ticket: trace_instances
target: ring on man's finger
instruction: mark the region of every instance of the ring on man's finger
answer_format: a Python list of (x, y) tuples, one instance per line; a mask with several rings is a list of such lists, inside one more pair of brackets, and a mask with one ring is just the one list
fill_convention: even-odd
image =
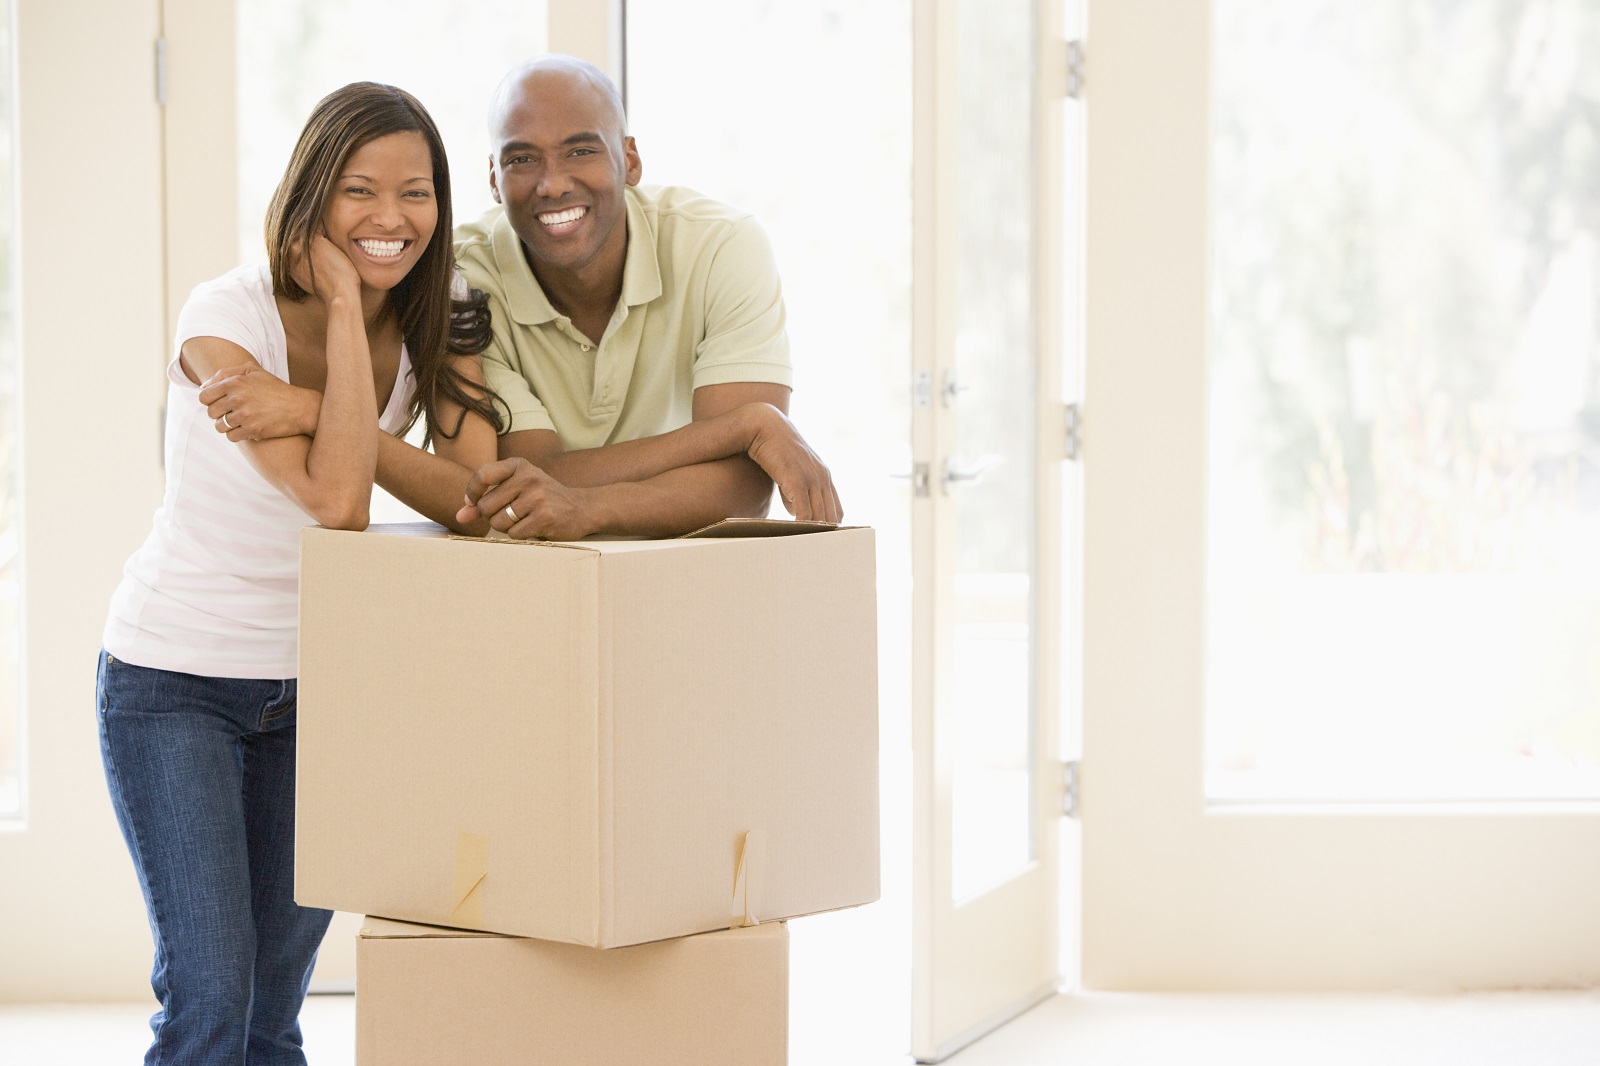
[(512, 521), (514, 523), (519, 520), (517, 516), (510, 505), (507, 505), (504, 510), (507, 515)]
[(228, 413), (225, 412), (221, 419), (225, 427), (230, 431), (237, 428), (229, 421)]

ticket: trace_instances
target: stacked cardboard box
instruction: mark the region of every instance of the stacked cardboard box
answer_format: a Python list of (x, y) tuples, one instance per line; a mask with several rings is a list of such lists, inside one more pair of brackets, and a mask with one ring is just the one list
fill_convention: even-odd
[[(666, 1036), (668, 1015), (709, 1036), (728, 1010), (719, 990), (692, 973), (710, 958), (755, 992), (786, 971), (786, 933), (696, 935), (870, 902), (878, 897), (876, 630), (872, 531), (760, 522), (723, 525), (691, 539), (553, 544), (456, 539), (431, 526), (376, 527), (363, 535), (312, 528), (303, 535), (296, 898), (302, 903), (502, 936), (485, 938), (368, 926), (357, 955), (362, 1062), (405, 1062), (373, 1043), (402, 1016), (404, 981), (381, 977), (380, 960), (413, 972), (449, 965), (511, 989), (537, 990), (575, 956), (504, 936), (579, 945), (595, 956), (592, 985), (627, 991), (628, 1005), (605, 1008)], [(565, 1062), (623, 1061), (566, 1029), (547, 1027)], [(767, 1062), (735, 1039), (737, 1053), (704, 1044), (683, 1062)], [(505, 1039), (517, 1042), (520, 992), (504, 992)], [(608, 950), (687, 936), (694, 939), (627, 955)], [(708, 1020), (662, 990), (682, 985)], [(664, 976), (658, 985), (617, 976), (646, 969)]]

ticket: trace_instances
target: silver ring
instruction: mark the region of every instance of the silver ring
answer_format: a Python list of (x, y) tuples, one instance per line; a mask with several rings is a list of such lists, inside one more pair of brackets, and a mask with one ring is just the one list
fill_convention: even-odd
[(504, 510), (507, 515), (512, 520), (513, 524), (519, 520), (517, 516), (510, 505), (507, 505)]
[(232, 430), (238, 428), (231, 424), (228, 417), (228, 413), (225, 413), (221, 419), (227, 429)]

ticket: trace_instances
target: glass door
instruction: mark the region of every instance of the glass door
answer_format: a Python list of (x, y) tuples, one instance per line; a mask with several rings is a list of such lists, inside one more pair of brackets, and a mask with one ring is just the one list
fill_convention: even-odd
[(918, 106), (918, 293), (914, 428), (920, 481), (914, 507), (917, 575), (916, 826), (913, 1051), (920, 1062), (940, 1060), (1057, 990), (1060, 671), (1060, 447), (1049, 436), (1061, 424), (1058, 271), (1060, 99), (1048, 97), (1060, 25), (1058, 4), (930, 0), (917, 6)]

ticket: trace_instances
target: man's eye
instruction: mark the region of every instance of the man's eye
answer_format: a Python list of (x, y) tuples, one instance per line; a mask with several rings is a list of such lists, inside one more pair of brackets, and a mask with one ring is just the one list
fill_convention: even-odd
[(531, 157), (526, 155), (517, 155), (506, 160), (506, 165), (519, 165), (527, 163), (531, 161)]

